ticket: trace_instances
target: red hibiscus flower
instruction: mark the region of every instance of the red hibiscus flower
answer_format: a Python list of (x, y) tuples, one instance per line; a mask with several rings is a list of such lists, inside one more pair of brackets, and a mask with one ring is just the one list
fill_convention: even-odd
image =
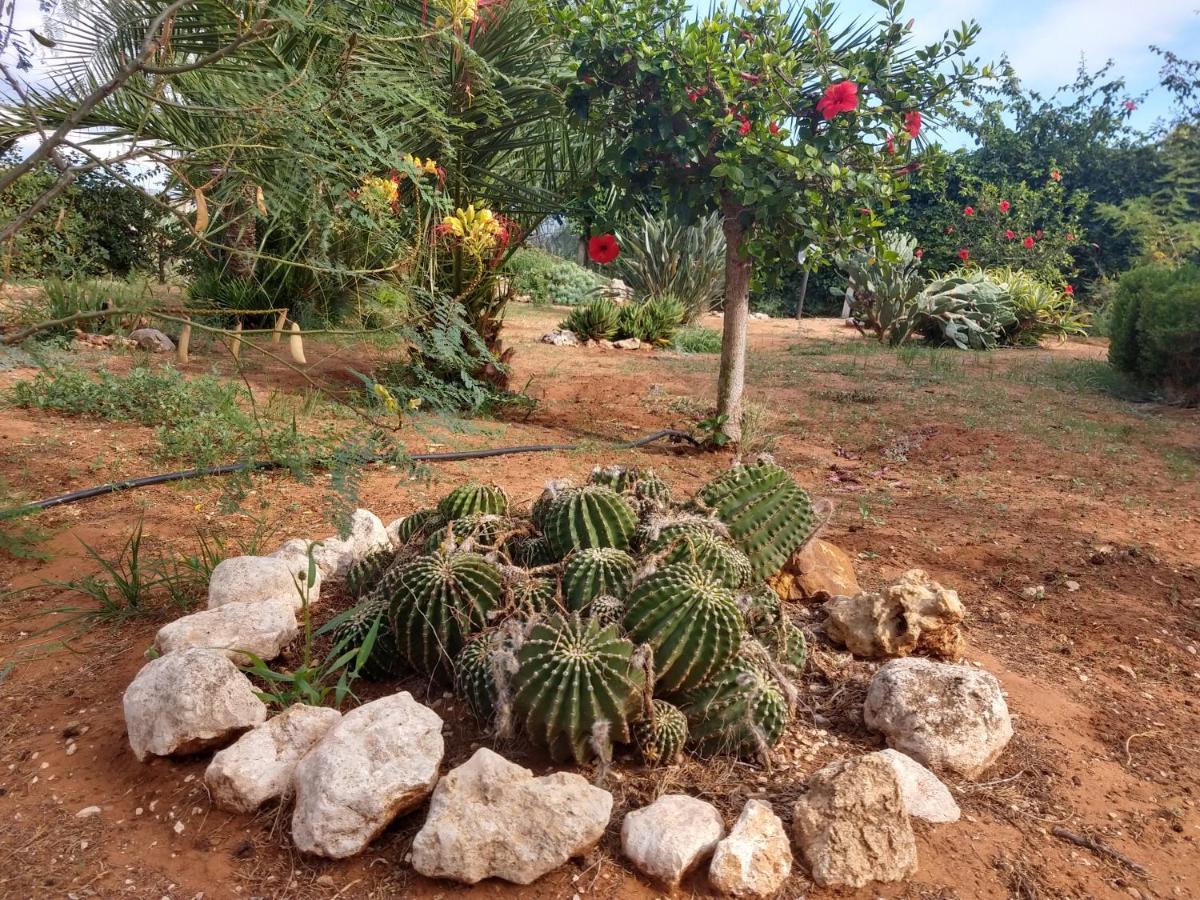
[(1015, 232), (1010, 229), (1005, 231), (1005, 238), (1010, 241), (1015, 239)]
[(906, 113), (903, 118), (903, 122), (905, 130), (912, 138), (916, 138), (919, 134), (922, 126), (922, 116), (919, 111), (913, 110)]
[(972, 206), (965, 206), (962, 213), (966, 216), (972, 216), (976, 213)]
[(588, 243), (588, 252), (591, 259), (595, 262), (602, 265), (612, 262), (619, 256), (620, 250), (614, 235), (609, 233), (591, 237)]
[(969, 259), (970, 254), (968, 249), (962, 247), (957, 254), (959, 259), (965, 262)]
[(858, 85), (851, 81), (843, 81), (828, 85), (819, 101), (816, 108), (826, 121), (830, 120), (840, 113), (854, 111), (858, 104)]
[(698, 91), (694, 90), (689, 90), (687, 94), (689, 101), (695, 102), (699, 99), (699, 95)]
[(1027, 249), (1032, 249), (1035, 244), (1035, 240), (1033, 236), (1026, 236), (1023, 241), (1023, 246)]
[(914, 257), (917, 259), (923, 259), (923, 249), (917, 248), (914, 252)]
[(769, 126), (769, 131), (771, 135), (778, 135), (780, 128), (777, 122), (772, 121)]
[(1074, 288), (1072, 284), (1067, 284), (1064, 289), (1064, 293), (1069, 296), (1073, 296), (1074, 292)]
[(1066, 235), (1067, 240), (1071, 242), (1075, 241), (1075, 237), (1074, 233), (1070, 232), (1069, 231)]
[(758, 84), (762, 76), (746, 72), (739, 72), (739, 77), (743, 80), (751, 84)]
[(1123, 105), (1125, 110), (1128, 112), (1136, 111), (1137, 107), (1137, 103), (1131, 100), (1126, 100)]
[(1010, 210), (1011, 206), (1010, 202), (1006, 200), (1001, 200), (999, 203), (999, 209), (1002, 213), (1006, 213)]
[(1060, 182), (1062, 178), (1061, 172), (1057, 169), (1053, 169), (1050, 173), (1051, 179), (1056, 182)]
[(889, 134), (886, 140), (885, 144), (886, 152), (889, 154), (895, 154), (895, 143), (894, 136)]
[(750, 122), (746, 117), (742, 116), (741, 119), (741, 123), (738, 129), (739, 135), (744, 136), (750, 133), (752, 127)]

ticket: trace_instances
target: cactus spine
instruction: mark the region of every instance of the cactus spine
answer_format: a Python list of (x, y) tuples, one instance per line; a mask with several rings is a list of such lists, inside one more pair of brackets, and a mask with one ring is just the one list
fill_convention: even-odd
[(350, 596), (355, 599), (360, 599), (374, 588), (387, 570), (395, 561), (396, 553), (388, 546), (372, 552), (352, 564), (346, 575), (346, 588)]
[(619, 637), (614, 626), (602, 628), (594, 621), (582, 619), (575, 614), (568, 617), (554, 616), (534, 626), (518, 652), (518, 669), (512, 681), (514, 709), (524, 717), (531, 738), (548, 749), (554, 759), (583, 762), (596, 755), (607, 760), (613, 741), (629, 741), (631, 721), (640, 715), (645, 674), (635, 663), (633, 643)]
[(690, 562), (712, 573), (727, 587), (735, 590), (742, 587), (750, 580), (752, 569), (750, 561), (745, 554), (707, 527), (691, 523), (684, 523), (677, 525), (669, 525), (661, 529), (658, 539), (648, 547), (651, 551), (666, 549), (663, 563)]
[(687, 717), (690, 739), (705, 752), (766, 756), (781, 737), (790, 717), (787, 699), (772, 675), (748, 654), (740, 654), (708, 684), (688, 693), (680, 698), (680, 707)]
[(375, 630), (374, 641), (358, 671), (361, 676), (370, 680), (379, 680), (402, 675), (407, 667), (397, 650), (388, 613), (390, 603), (379, 591), (372, 593), (360, 603), (343, 614), (344, 618), (334, 627), (332, 634), (333, 646), (339, 649), (339, 653), (362, 648), (374, 626)]
[(632, 638), (639, 643), (649, 644), (653, 649), (656, 687), (668, 694), (697, 687), (722, 670), (739, 650), (743, 628), (742, 616), (731, 592), (714, 575), (690, 563), (677, 563), (657, 570), (635, 585), (627, 601), (625, 624)]
[(623, 549), (627, 547), (636, 527), (636, 515), (628, 501), (611, 489), (596, 485), (587, 485), (579, 488), (568, 489), (558, 494), (545, 511), (545, 534), (553, 552), (560, 558), (575, 550), (599, 547), (612, 547)]
[(625, 595), (635, 570), (635, 560), (627, 553), (614, 547), (584, 549), (570, 556), (563, 567), (562, 582), (563, 595), (567, 605), (573, 611), (584, 610), (597, 596), (606, 595), (621, 597)]

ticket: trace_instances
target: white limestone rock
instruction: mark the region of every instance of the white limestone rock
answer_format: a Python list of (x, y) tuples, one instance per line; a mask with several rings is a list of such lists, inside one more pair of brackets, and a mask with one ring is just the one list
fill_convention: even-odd
[(370, 702), (348, 712), (298, 764), (293, 777), (296, 801), (292, 822), (293, 839), (300, 851), (332, 858), (346, 858), (361, 851), (398, 816), (418, 806), (433, 789), (444, 752), (441, 718), (404, 691)]
[[(268, 599), (289, 598), (297, 610), (303, 606), (300, 586), (307, 580), (307, 560), (300, 557), (279, 557), (239, 556), (223, 560), (213, 569), (208, 586), (208, 608), (213, 609), (229, 603), (252, 603)], [(315, 605), (319, 597), (321, 573), (318, 569), (312, 584), (308, 588), (309, 605)]]
[(914, 657), (890, 661), (880, 668), (872, 680), (864, 705), (864, 721), (868, 727), (884, 735), (889, 745), (935, 771), (947, 771), (968, 778), (978, 777), (1001, 755), (1013, 733), (1011, 720), (999, 682), (991, 673), (969, 666), (947, 664)]
[(287, 597), (277, 597), (253, 602), (230, 602), (212, 609), (197, 611), (165, 625), (157, 632), (154, 646), (161, 655), (196, 647), (220, 651), (238, 665), (250, 665), (249, 651), (264, 660), (274, 659), (299, 631), (293, 601)]
[(266, 802), (289, 794), (294, 771), (299, 761), (341, 718), (341, 713), (334, 709), (296, 704), (241, 736), (235, 743), (215, 754), (205, 774), (205, 781), (215, 806), (233, 812), (252, 813)]
[(888, 748), (875, 754), (886, 760), (893, 768), (898, 779), (905, 808), (910, 816), (934, 823), (951, 823), (959, 820), (961, 812), (950, 790), (934, 773), (906, 755), (894, 749)]
[(508, 761), (486, 748), (480, 748), (469, 760), (443, 777), (435, 789), (426, 822), (412, 843), (413, 868), (427, 877), (446, 878), (472, 885), (490, 876), (525, 885), (592, 849), (602, 837), (611, 816), (613, 798), (608, 792), (593, 786), (577, 774), (561, 772), (537, 778), (529, 770)]
[(639, 871), (672, 889), (678, 886), (685, 876), (708, 858), (724, 835), (724, 822), (718, 810), (709, 803), (689, 796), (676, 794), (663, 796), (650, 805), (626, 814), (622, 824), (622, 850)]
[(138, 673), (123, 695), (123, 709), (130, 744), (139, 761), (151, 756), (184, 755), (227, 744), (243, 732), (266, 720), (267, 708), (256, 694), (250, 682), (226, 656), (216, 651), (194, 648), (166, 655), (147, 663)]
[(728, 836), (717, 844), (709, 870), (709, 879), (713, 886), (723, 894), (734, 897), (766, 898), (775, 894), (791, 874), (793, 857), (789, 838), (782, 821), (774, 812), (770, 804), (759, 800), (751, 799), (746, 804)]

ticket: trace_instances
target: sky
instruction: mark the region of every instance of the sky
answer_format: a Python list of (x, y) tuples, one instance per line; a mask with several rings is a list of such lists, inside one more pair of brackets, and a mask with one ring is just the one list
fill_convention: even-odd
[[(1148, 49), (1152, 43), (1191, 59), (1200, 58), (1200, 0), (905, 0), (904, 16), (915, 18), (914, 36), (923, 43), (937, 38), (966, 19), (974, 19), (983, 29), (973, 52), (984, 61), (997, 61), (1006, 54), (1025, 87), (1047, 93), (1073, 79), (1082, 58), (1094, 70), (1111, 58), (1115, 63), (1113, 75), (1126, 78), (1131, 98), (1150, 91), (1130, 120), (1133, 127), (1149, 131), (1158, 119), (1168, 117), (1171, 99), (1158, 85), (1159, 58)], [(843, 16), (876, 15), (880, 8), (869, 0), (839, 0)]]

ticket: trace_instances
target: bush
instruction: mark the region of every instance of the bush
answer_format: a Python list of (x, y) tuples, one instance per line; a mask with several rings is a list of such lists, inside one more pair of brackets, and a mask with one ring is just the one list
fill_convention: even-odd
[(840, 262), (847, 274), (852, 295), (851, 310), (856, 325), (875, 334), (879, 341), (899, 345), (909, 336), (908, 317), (914, 300), (923, 287), (923, 280), (918, 270), (921, 261), (915, 256), (916, 242), (911, 237), (897, 232), (884, 235), (884, 247), (856, 250)]
[(674, 340), (674, 348), (680, 352), (689, 353), (719, 353), (721, 349), (722, 339), (721, 333), (712, 329), (692, 326), (681, 328), (677, 333)]
[(690, 323), (720, 305), (723, 292), (725, 261), (725, 241), (719, 217), (714, 212), (692, 225), (668, 216), (645, 216), (637, 229), (620, 232), (618, 239), (622, 252), (613, 265), (617, 275), (627, 283), (637, 297), (652, 297), (667, 294), (677, 297), (686, 307), (686, 321)]
[(575, 309), (561, 322), (559, 327), (570, 331), (582, 340), (591, 340), (595, 341), (612, 339), (617, 332), (619, 320), (618, 308), (611, 300), (599, 299), (586, 304)]
[(1200, 402), (1200, 267), (1186, 266), (1173, 269), (1162, 265), (1148, 265), (1130, 271), (1121, 277), (1109, 316), (1110, 340), (1109, 359), (1114, 367), (1134, 375), (1146, 382), (1165, 388), (1170, 395), (1190, 404)]
[(1006, 289), (1007, 300), (1012, 309), (1015, 321), (1006, 331), (1006, 343), (1031, 346), (1046, 337), (1065, 338), (1070, 335), (1086, 335), (1088, 331), (1086, 324), (1089, 317), (1087, 312), (1078, 308), (1072, 296), (1042, 281), (1033, 273), (1008, 268), (987, 271), (987, 277)]
[(933, 281), (921, 293), (910, 308), (905, 336), (915, 332), (934, 342), (951, 343), (960, 349), (984, 350), (993, 348), (1004, 341), (1007, 333), (1015, 326), (1016, 320), (1005, 287), (988, 278), (986, 274), (978, 270), (964, 270)]
[(509, 278), (510, 290), (514, 293), (526, 296), (534, 303), (541, 304), (578, 305), (607, 285), (608, 280), (574, 263), (541, 250), (522, 248), (514, 253), (504, 266)]
[(636, 338), (643, 342), (658, 346), (665, 346), (670, 344), (687, 314), (686, 308), (682, 302), (670, 295), (664, 295), (622, 307), (618, 319), (617, 339)]

